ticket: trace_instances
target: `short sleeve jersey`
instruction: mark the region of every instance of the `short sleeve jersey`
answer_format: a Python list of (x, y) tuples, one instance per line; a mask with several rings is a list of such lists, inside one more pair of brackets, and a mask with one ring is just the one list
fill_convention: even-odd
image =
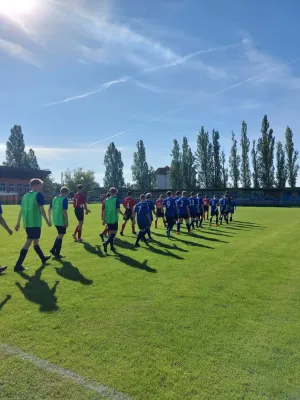
[(213, 212), (217, 210), (218, 204), (219, 203), (218, 199), (214, 198), (210, 200), (211, 211)]
[(140, 202), (135, 206), (134, 210), (137, 216), (137, 222), (139, 226), (148, 226), (149, 224), (149, 209), (147, 204), (145, 203), (147, 202)]
[(73, 204), (74, 208), (78, 209), (79, 208), (83, 208), (86, 203), (86, 200), (84, 195), (80, 193), (76, 193), (74, 196), (74, 200)]
[(157, 209), (161, 209), (162, 208), (163, 200), (164, 199), (160, 199), (160, 198), (156, 200), (156, 207)]
[(184, 197), (181, 197), (176, 203), (178, 210), (179, 217), (180, 216), (185, 216), (187, 213), (187, 205), (189, 208), (189, 199)]
[(136, 204), (134, 200), (130, 197), (126, 197), (123, 203), (124, 208), (127, 209), (132, 210)]
[(194, 197), (190, 197), (189, 200), (189, 205), (191, 214), (196, 214), (198, 211), (198, 199)]
[[(68, 210), (68, 199), (66, 198), (64, 198), (63, 203), (63, 207), (62, 205), (63, 209), (64, 210)], [(50, 203), (50, 207), (52, 210), (52, 199)]]
[(177, 212), (176, 207), (176, 203), (174, 199), (174, 198), (169, 197), (163, 200), (163, 205), (167, 211), (165, 212), (166, 218), (170, 218), (175, 217)]

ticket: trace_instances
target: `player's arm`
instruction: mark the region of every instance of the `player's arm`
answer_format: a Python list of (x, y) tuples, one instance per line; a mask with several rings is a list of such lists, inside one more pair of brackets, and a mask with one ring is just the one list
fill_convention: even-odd
[(50, 228), (51, 225), (51, 221), (49, 221), (45, 211), (44, 206), (45, 202), (44, 197), (41, 193), (38, 193), (36, 199), (36, 200), (40, 207), (41, 214), (45, 221)]
[(149, 212), (148, 214), (147, 212), (147, 216), (148, 220), (150, 226), (151, 225), (151, 221), (152, 223), (150, 216)]
[(189, 205), (186, 205), (186, 208), (189, 219), (190, 217), (190, 209)]
[(8, 226), (5, 220), (1, 214), (0, 215), (0, 225), (4, 227), (3, 228), (10, 234), (8, 235), (12, 235), (13, 233), (13, 232)]
[(48, 226), (51, 227), (51, 223), (48, 218), (45, 211), (44, 206), (40, 206), (40, 208), (41, 214)]
[(20, 228), (20, 224), (22, 216), (22, 210), (21, 207), (18, 215), (18, 217), (17, 222), (15, 228), (16, 231), (18, 232)]
[(48, 213), (48, 218), (50, 222), (52, 220), (51, 215), (52, 217), (52, 201), (51, 201), (49, 206)]
[(83, 207), (87, 216), (88, 213), (89, 215), (89, 211), (87, 207), (86, 201), (84, 199)]
[(63, 204), (63, 213), (65, 220), (65, 226), (67, 229), (69, 225), (68, 214), (68, 202), (67, 198), (65, 198)]
[(132, 220), (134, 225), (136, 223), (135, 216), (136, 218), (136, 213), (134, 208), (132, 211)]

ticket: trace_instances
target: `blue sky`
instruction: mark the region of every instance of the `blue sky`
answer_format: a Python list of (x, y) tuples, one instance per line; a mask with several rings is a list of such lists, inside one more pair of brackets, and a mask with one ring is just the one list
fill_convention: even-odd
[(299, 17), (300, 5), (296, 0), (289, 2), (289, 8), (284, 1), (260, 1), (216, 0), (210, 3), (196, 0), (65, 0), (0, 0), (0, 162), (5, 159), (5, 144), (11, 127), (16, 123), (22, 126), (27, 145), (35, 149), (41, 167), (51, 169), (55, 178), (59, 180), (60, 172), (77, 167), (93, 169), (101, 185), (104, 172), (103, 157), (108, 144), (112, 139), (122, 152), (125, 180), (131, 181), (132, 156), (137, 140), (143, 139), (146, 146), (148, 162), (156, 168), (169, 164), (172, 141), (187, 136), (194, 150), (197, 132), (202, 125), (210, 131), (214, 128), (220, 130), (222, 147), (229, 154), (231, 131), (239, 135), (242, 119), (247, 121), (250, 139), (259, 136), (262, 117), (267, 113), (277, 140), (283, 139), (286, 125), (290, 125), (294, 132), (296, 145), (300, 148), (298, 108), (300, 93)]

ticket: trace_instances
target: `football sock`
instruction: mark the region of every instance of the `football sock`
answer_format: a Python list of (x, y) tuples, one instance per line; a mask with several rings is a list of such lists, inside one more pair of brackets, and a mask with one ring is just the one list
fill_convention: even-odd
[(132, 224), (132, 231), (134, 234), (135, 230), (135, 224)]
[(136, 241), (136, 244), (138, 244), (141, 239), (145, 236), (145, 231), (139, 231), (138, 234)]
[(78, 226), (77, 226), (74, 232), (75, 237), (78, 232)]
[(82, 232), (82, 228), (80, 229), (78, 229), (78, 239), (81, 239)]
[(218, 217), (216, 217), (216, 224), (218, 224)]
[(212, 217), (210, 217), (210, 225), (212, 222)]
[(202, 227), (203, 219), (202, 217), (200, 220), (200, 227)]
[(34, 246), (34, 249), (37, 254), (43, 263), (45, 262), (45, 257), (39, 245), (35, 245), (37, 246)]
[(126, 224), (127, 223), (123, 222), (121, 230), (121, 232), (123, 232), (125, 228)]
[(28, 251), (27, 249), (23, 249), (20, 251), (20, 255), (15, 267), (16, 268), (20, 268), (22, 265), (27, 255)]
[(149, 227), (148, 229), (147, 227), (146, 232), (148, 235), (149, 239), (151, 239), (151, 232)]
[(221, 214), (220, 218), (220, 222), (222, 225), (223, 216)]
[(157, 220), (155, 220), (155, 228), (157, 228)]
[(101, 235), (106, 235), (108, 231), (108, 230), (107, 226), (102, 233)]
[(190, 223), (188, 222), (186, 222), (186, 226), (188, 231), (190, 231)]
[(180, 222), (177, 222), (177, 232), (180, 232), (180, 224), (181, 226)]
[(62, 239), (58, 238), (57, 237), (55, 244), (55, 251), (57, 255), (60, 255), (61, 250), (62, 246)]

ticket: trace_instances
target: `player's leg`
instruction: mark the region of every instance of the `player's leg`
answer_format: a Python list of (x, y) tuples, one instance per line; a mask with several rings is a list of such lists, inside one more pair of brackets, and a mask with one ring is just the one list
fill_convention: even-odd
[(0, 267), (0, 273), (3, 273), (7, 268), (7, 266), (4, 266)]
[(146, 231), (146, 227), (142, 226), (139, 226), (139, 230), (135, 244), (135, 247), (140, 247), (140, 246), (139, 242), (142, 241), (146, 242), (145, 237)]
[[(75, 242), (76, 240), (77, 242), (78, 225), (78, 223), (77, 224), (73, 234), (72, 235), (72, 236)], [(77, 220), (78, 221), (77, 209), (74, 209), (75, 216)]]
[(152, 220), (150, 226), (146, 228), (146, 234), (148, 235), (148, 239), (151, 240), (152, 240), (151, 232), (151, 228)]
[(230, 222), (234, 221), (233, 220), (233, 212), (231, 212), (230, 218)]
[[(24, 266), (22, 265), (27, 255), (29, 249), (32, 243), (32, 239), (28, 239), (30, 238), (28, 236), (27, 239), (22, 249), (21, 249), (19, 257), (15, 265), (14, 270), (16, 272), (20, 272), (25, 270), (26, 268), (22, 267)], [(26, 230), (28, 230), (27, 228)]]
[(83, 225), (84, 223), (83, 219), (79, 221), (78, 226), (78, 242), (82, 242), (83, 241), (82, 236)]
[(51, 259), (51, 255), (45, 256), (39, 244), (40, 236), (40, 234), (38, 238), (37, 235), (35, 239), (33, 239), (33, 241), (34, 249), (36, 253), (39, 257), (43, 265), (45, 265), (47, 261)]
[(219, 226), (219, 213), (217, 209), (216, 216), (216, 226)]
[(117, 233), (118, 229), (118, 222), (117, 222), (113, 224), (108, 224), (108, 237), (106, 241), (106, 242), (103, 243), (105, 253), (107, 253), (107, 249), (108, 245), (110, 245), (110, 249), (113, 251), (115, 250), (114, 245), (114, 239)]
[(190, 219), (189, 218), (185, 218), (186, 225), (188, 233), (190, 234), (191, 232), (191, 226)]
[(125, 214), (123, 220), (122, 226), (121, 228), (120, 235), (123, 236), (123, 233), (125, 228), (130, 216), (131, 216), (130, 211), (131, 210), (126, 209)]
[(210, 226), (212, 226), (213, 214), (213, 212), (211, 212), (210, 219)]
[(177, 227), (177, 234), (180, 234), (180, 230), (181, 224), (183, 220), (183, 219), (179, 217), (177, 220), (177, 225), (176, 223)]
[(135, 226), (135, 224), (133, 219), (131, 216), (131, 222), (132, 230), (132, 234), (136, 235)]

